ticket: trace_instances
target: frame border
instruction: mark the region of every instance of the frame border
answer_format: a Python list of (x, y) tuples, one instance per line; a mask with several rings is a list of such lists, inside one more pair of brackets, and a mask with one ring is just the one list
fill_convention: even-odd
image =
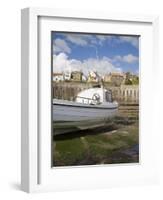
[(114, 13), (96, 12), (92, 12), (85, 11), (84, 14), (78, 10), (62, 10), (47, 8), (26, 8), (21, 10), (21, 189), (26, 192), (31, 192), (39, 190), (42, 190), (42, 185), (40, 185), (39, 177), (40, 173), (39, 168), (39, 154), (40, 150), (39, 141), (39, 130), (38, 126), (39, 116), (39, 105), (38, 101), (39, 83), (38, 55), (39, 50), (38, 43), (38, 19), (40, 16), (47, 17), (78, 19), (105, 21), (118, 21), (126, 23), (149, 23), (153, 25), (154, 45), (153, 66), (158, 66), (158, 29), (159, 23), (158, 16), (134, 15), (122, 14)]

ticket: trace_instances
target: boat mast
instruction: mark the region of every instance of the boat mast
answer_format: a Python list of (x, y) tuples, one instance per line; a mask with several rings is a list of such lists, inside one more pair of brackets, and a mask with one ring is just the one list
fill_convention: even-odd
[[(104, 84), (103, 80), (101, 76), (99, 76), (99, 82), (102, 89), (103, 101), (107, 101), (105, 99)], [(99, 61), (98, 50), (96, 46), (92, 45), (92, 46), (95, 50), (96, 56), (97, 61)], [(98, 74), (97, 73), (97, 75), (98, 75)]]

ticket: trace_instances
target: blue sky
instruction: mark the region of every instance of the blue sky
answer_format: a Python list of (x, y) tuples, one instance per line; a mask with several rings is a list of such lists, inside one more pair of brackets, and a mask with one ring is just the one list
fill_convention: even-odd
[(107, 73), (120, 71), (121, 72), (125, 72), (130, 71), (131, 73), (138, 74), (139, 64), (139, 37), (137, 36), (110, 35), (94, 34), (69, 33), (68, 33), (54, 32), (52, 33), (53, 47), (53, 72), (60, 72), (77, 70), (82, 72), (86, 75), (92, 70), (97, 72), (102, 75)]

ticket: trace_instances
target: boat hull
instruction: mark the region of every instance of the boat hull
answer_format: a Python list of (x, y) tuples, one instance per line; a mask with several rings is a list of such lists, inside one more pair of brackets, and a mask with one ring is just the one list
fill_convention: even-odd
[(103, 126), (108, 119), (109, 118), (115, 116), (117, 112), (118, 108), (118, 106), (113, 104), (95, 105), (90, 105), (73, 102), (69, 101), (59, 100), (54, 100), (53, 103), (53, 114), (54, 130), (54, 134), (59, 134), (73, 131), (77, 130), (81, 130)]

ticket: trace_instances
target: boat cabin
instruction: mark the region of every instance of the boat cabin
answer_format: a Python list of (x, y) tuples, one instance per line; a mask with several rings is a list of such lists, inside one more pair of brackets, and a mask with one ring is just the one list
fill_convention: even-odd
[(76, 97), (75, 101), (79, 103), (94, 105), (96, 105), (101, 104), (105, 102), (109, 103), (113, 102), (112, 98), (112, 94), (111, 90), (107, 90), (102, 88), (89, 88), (91, 89), (87, 89), (80, 92)]

